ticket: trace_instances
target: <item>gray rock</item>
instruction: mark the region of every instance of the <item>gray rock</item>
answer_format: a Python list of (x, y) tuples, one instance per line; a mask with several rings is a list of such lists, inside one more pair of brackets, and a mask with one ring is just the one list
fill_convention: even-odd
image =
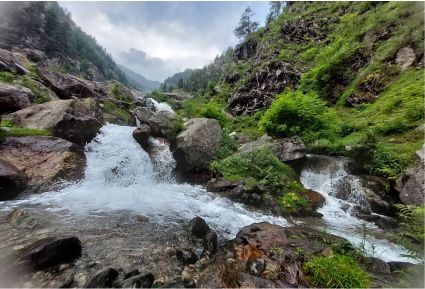
[(15, 85), (11, 85), (0, 82), (0, 113), (4, 113), (13, 112), (30, 106), (33, 99), (34, 101), (34, 96), (31, 91), (27, 88), (21, 86)]
[(152, 131), (152, 135), (158, 137), (168, 137), (173, 130), (175, 129), (178, 124), (178, 116), (174, 113), (166, 111), (160, 111), (152, 116), (152, 117), (148, 119), (147, 124), (151, 127)]
[(185, 130), (178, 134), (176, 141), (176, 145), (173, 153), (179, 167), (184, 171), (190, 171), (204, 168), (211, 161), (218, 150), (219, 149), (222, 137), (222, 133), (221, 128), (217, 120), (204, 118), (195, 118), (189, 120), (185, 125)]
[(152, 111), (145, 107), (137, 107), (133, 112), (137, 119), (142, 123), (147, 123), (150, 118), (154, 116), (154, 114)]
[(149, 142), (149, 138), (151, 134), (151, 129), (149, 125), (144, 124), (134, 130), (132, 136), (133, 134), (133, 137), (142, 147), (145, 151), (148, 151), (150, 148)]
[(425, 172), (424, 168), (425, 164), (425, 145), (420, 150), (416, 151), (416, 164), (406, 170), (404, 174), (397, 179), (395, 188), (399, 193), (400, 200), (405, 204), (418, 205), (424, 204), (425, 196)]
[(404, 70), (411, 66), (415, 63), (416, 59), (416, 56), (414, 50), (410, 47), (402, 47), (397, 53), (397, 55), (395, 61), (396, 64), (400, 65), (401, 69)]
[(154, 276), (151, 272), (146, 274), (141, 274), (133, 276), (124, 280), (120, 283), (120, 287), (123, 288), (151, 288), (154, 281)]
[(200, 217), (196, 216), (198, 217), (194, 217), (189, 223), (189, 230), (192, 235), (198, 238), (204, 238), (211, 230), (207, 223), (206, 224), (205, 220)]
[(94, 138), (97, 134), (103, 123), (99, 106), (93, 99), (87, 99), (83, 100), (58, 100), (32, 106), (4, 116), (7, 119), (11, 120), (13, 124), (22, 127), (49, 131), (52, 135), (63, 138), (79, 145), (83, 146)]

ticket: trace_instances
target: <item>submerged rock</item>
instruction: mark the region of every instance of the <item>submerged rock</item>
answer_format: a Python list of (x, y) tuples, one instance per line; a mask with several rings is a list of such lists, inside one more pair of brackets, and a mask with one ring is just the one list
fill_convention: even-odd
[(178, 134), (174, 151), (173, 152), (175, 158), (181, 170), (188, 172), (193, 170), (205, 168), (213, 158), (215, 154), (219, 149), (222, 137), (222, 133), (221, 128), (217, 120), (204, 118), (195, 118), (189, 120), (185, 125), (185, 130)]
[(65, 139), (82, 146), (91, 141), (97, 134), (101, 127), (103, 122), (98, 104), (92, 99), (86, 99), (82, 101), (72, 100), (59, 100), (31, 106), (27, 108), (5, 116), (5, 118), (10, 119), (15, 126), (49, 131), (53, 135)]
[(86, 160), (83, 149), (75, 144), (59, 138), (47, 136), (28, 136), (24, 137), (7, 137), (0, 145), (0, 156), (14, 166), (28, 177), (28, 189), (35, 191), (47, 191), (60, 187), (59, 181), (73, 181), (82, 177)]
[(31, 265), (35, 270), (44, 269), (64, 263), (71, 262), (80, 257), (81, 257), (82, 251), (81, 241), (76, 237), (69, 237), (65, 238), (62, 238), (48, 243), (37, 248), (26, 255), (21, 259), (25, 262), (29, 262), (30, 267)]
[(113, 284), (119, 275), (119, 273), (116, 269), (112, 268), (108, 268), (97, 273), (97, 274), (90, 278), (90, 280), (86, 283), (84, 287), (87, 288), (110, 288), (117, 287)]
[(27, 183), (27, 179), (25, 175), (17, 168), (9, 162), (1, 158), (0, 159), (0, 201), (8, 200), (16, 198), (21, 192), (23, 192), (26, 187)]

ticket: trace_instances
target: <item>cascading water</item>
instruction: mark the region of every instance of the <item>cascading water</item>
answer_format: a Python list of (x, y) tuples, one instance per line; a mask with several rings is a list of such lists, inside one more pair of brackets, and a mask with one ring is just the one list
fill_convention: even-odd
[(147, 217), (161, 226), (171, 226), (180, 222), (186, 222), (196, 216), (200, 216), (220, 234), (225, 237), (233, 237), (243, 227), (252, 223), (265, 221), (285, 226), (288, 225), (285, 219), (272, 217), (256, 212), (250, 211), (242, 205), (209, 193), (200, 186), (195, 186), (187, 184), (179, 184), (171, 178), (174, 161), (168, 147), (162, 149), (152, 163), (148, 155), (132, 137), (133, 128), (129, 127), (107, 124), (102, 128), (100, 133), (91, 143), (86, 146), (87, 166), (84, 180), (56, 192), (50, 192), (39, 195), (34, 195), (25, 200), (9, 202), (10, 207), (29, 202), (39, 204), (47, 205), (55, 210), (59, 207), (80, 215), (102, 213), (112, 213), (124, 210), (129, 210)]
[(165, 111), (174, 112), (170, 105), (169, 105), (166, 103), (162, 102), (160, 103), (155, 100), (156, 99), (150, 98), (146, 98), (146, 100), (145, 102), (147, 107), (151, 110), (157, 112), (161, 111)]
[[(344, 209), (344, 205), (351, 206), (369, 206), (363, 194), (359, 178), (350, 174), (348, 169), (349, 163), (349, 159), (312, 155), (307, 155), (307, 160), (301, 172), (300, 180), (306, 188), (314, 190), (322, 194), (325, 198), (325, 204), (318, 211), (323, 214), (323, 221), (326, 223), (320, 225), (331, 233), (348, 239), (352, 244), (357, 245), (363, 244), (364, 250), (369, 254), (387, 261), (400, 260), (413, 262), (414, 260), (400, 256), (407, 253), (404, 249), (385, 240), (376, 238), (375, 235), (382, 235), (382, 231), (373, 224), (361, 220), (350, 214), (350, 210)], [(346, 201), (341, 200), (335, 197), (337, 195), (343, 181), (346, 177), (350, 177), (351, 187), (350, 195)], [(366, 237), (363, 229), (367, 229), (368, 234)], [(375, 236), (369, 236), (371, 232)]]

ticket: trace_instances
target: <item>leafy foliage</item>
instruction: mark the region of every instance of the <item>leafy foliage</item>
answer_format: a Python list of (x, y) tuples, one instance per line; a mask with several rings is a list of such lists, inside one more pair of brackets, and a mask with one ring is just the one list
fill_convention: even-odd
[(309, 284), (311, 287), (322, 288), (366, 288), (370, 287), (370, 278), (368, 274), (362, 270), (352, 257), (334, 254), (324, 257), (313, 257), (304, 264), (304, 271), (308, 277)]
[(259, 23), (251, 20), (254, 14), (255, 16), (255, 14), (249, 6), (248, 6), (243, 13), (239, 22), (238, 26), (234, 29), (234, 33), (236, 37), (241, 38), (245, 38), (253, 32), (254, 32), (258, 29), (259, 25)]
[(272, 192), (276, 192), (287, 189), (294, 178), (294, 172), (290, 167), (282, 163), (275, 155), (271, 149), (264, 148), (242, 155), (238, 154), (234, 154), (220, 161), (214, 161), (211, 165), (212, 170), (220, 174), (225, 178), (231, 180), (245, 180), (248, 185), (259, 185)]
[(8, 83), (12, 83), (16, 78), (15, 74), (8, 72), (0, 71), (0, 81)]
[(292, 192), (287, 192), (278, 198), (278, 202), (284, 211), (291, 212), (301, 207), (304, 208), (308, 207), (309, 204), (307, 200), (302, 196), (296, 193)]

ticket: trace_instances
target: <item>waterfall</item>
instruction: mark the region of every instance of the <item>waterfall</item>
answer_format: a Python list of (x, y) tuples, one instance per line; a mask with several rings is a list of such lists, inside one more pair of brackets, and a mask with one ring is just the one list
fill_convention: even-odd
[(151, 98), (146, 98), (146, 106), (151, 110), (155, 112), (164, 111), (174, 112), (174, 111), (171, 107), (171, 106), (164, 102), (158, 103), (155, 99)]
[[(350, 241), (353, 245), (358, 245), (365, 241), (364, 250), (369, 254), (387, 261), (398, 260), (414, 262), (415, 261), (399, 255), (408, 253), (401, 247), (382, 239), (383, 231), (373, 224), (357, 218), (350, 213), (350, 210), (344, 209), (344, 205), (349, 206), (359, 205), (362, 206), (369, 206), (363, 194), (361, 184), (359, 178), (350, 174), (349, 169), (350, 160), (346, 158), (340, 158), (312, 155), (307, 155), (307, 160), (301, 172), (300, 180), (306, 188), (314, 190), (322, 194), (325, 198), (325, 204), (317, 211), (323, 214), (323, 222), (322, 227), (331, 233), (345, 238)], [(348, 176), (350, 179), (350, 193), (347, 200), (342, 200), (335, 197), (341, 188), (341, 184)], [(363, 226), (366, 225), (368, 235), (364, 238)]]

